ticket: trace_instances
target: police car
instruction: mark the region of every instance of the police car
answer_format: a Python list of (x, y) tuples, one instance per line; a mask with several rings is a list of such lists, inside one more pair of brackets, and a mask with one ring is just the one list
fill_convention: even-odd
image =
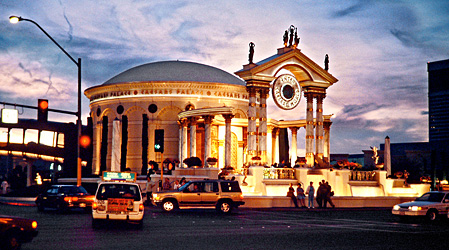
[(107, 172), (105, 171), (102, 176), (102, 180), (99, 184), (96, 192), (92, 206), (92, 225), (94, 228), (98, 227), (101, 221), (125, 221), (129, 223), (135, 224), (139, 227), (143, 226), (144, 208), (144, 201), (142, 197), (142, 193), (140, 187), (136, 182), (136, 178), (137, 174), (133, 172)]

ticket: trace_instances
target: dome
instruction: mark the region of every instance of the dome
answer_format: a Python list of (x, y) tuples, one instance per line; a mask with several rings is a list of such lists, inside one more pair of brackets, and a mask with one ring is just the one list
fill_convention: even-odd
[(179, 61), (164, 61), (158, 62), (149, 63), (134, 67), (123, 72), (113, 77), (104, 83), (104, 85), (123, 83), (138, 82), (164, 81), (171, 82), (203, 82), (222, 83), (246, 86), (246, 83), (239, 78), (229, 73), (217, 68), (210, 66), (193, 62)]

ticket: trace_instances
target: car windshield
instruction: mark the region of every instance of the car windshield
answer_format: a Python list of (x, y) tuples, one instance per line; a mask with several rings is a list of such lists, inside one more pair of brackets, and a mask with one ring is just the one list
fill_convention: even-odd
[(109, 198), (116, 198), (133, 199), (136, 201), (140, 201), (140, 192), (138, 186), (136, 185), (119, 184), (113, 183), (104, 183), (106, 184), (101, 184), (97, 192), (96, 198), (100, 200), (106, 200)]
[(416, 201), (424, 201), (437, 202), (441, 202), (443, 199), (445, 195), (444, 193), (427, 193), (416, 199)]
[(88, 193), (83, 187), (79, 186), (62, 186), (60, 189), (60, 193), (62, 193), (72, 195), (79, 194), (83, 195), (87, 195)]

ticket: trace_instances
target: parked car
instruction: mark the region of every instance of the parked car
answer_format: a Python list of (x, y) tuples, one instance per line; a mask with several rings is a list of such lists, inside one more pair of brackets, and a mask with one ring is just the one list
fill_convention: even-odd
[(46, 208), (55, 208), (59, 211), (64, 211), (68, 209), (75, 208), (83, 208), (90, 211), (93, 202), (94, 196), (88, 193), (82, 186), (70, 185), (53, 185), (44, 192), (38, 195), (36, 199), (36, 204), (39, 211), (42, 211)]
[(38, 224), (35, 220), (28, 219), (12, 216), (4, 215), (0, 215), (0, 243), (1, 249), (20, 249), (23, 243), (31, 242), (33, 238), (37, 236), (38, 232), (37, 228)]
[(122, 221), (137, 225), (139, 228), (143, 226), (144, 208), (142, 193), (140, 187), (136, 182), (137, 173), (127, 172), (103, 172), (103, 181), (99, 183), (92, 208), (92, 225), (94, 228), (98, 227), (101, 221)]
[(225, 213), (230, 213), (232, 209), (244, 204), (242, 192), (237, 181), (219, 180), (201, 180), (199, 181), (190, 181), (178, 189), (180, 190), (153, 193), (153, 202), (161, 207), (164, 211), (169, 212), (178, 208), (182, 209), (187, 208), (215, 208), (218, 212)]
[(410, 216), (417, 216), (426, 217), (430, 221), (434, 221), (441, 216), (448, 216), (449, 210), (449, 191), (432, 191), (424, 194), (412, 202), (408, 202), (395, 205), (392, 210), (392, 214), (403, 217)]

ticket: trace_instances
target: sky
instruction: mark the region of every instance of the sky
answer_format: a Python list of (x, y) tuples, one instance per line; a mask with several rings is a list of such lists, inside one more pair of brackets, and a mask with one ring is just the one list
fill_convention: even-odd
[[(82, 59), (82, 89), (102, 84), (112, 77), (128, 69), (145, 63), (169, 60), (184, 60), (210, 65), (232, 73), (241, 69), (248, 61), (249, 42), (255, 42), (254, 63), (276, 54), (283, 45), (282, 37), (291, 24), (298, 28), (301, 52), (324, 68), (324, 55), (329, 54), (329, 72), (339, 81), (328, 89), (323, 105), (323, 114), (333, 114), (331, 132), (331, 153), (345, 153), (356, 154), (382, 143), (387, 135), (393, 143), (428, 141), (427, 62), (449, 59), (449, 1), (394, 0), (302, 0), (298, 1), (178, 0), (163, 1), (129, 0), (88, 1), (42, 0), (26, 1), (0, 0), (0, 101), (35, 106), (38, 98), (49, 99), (49, 108), (73, 111), (77, 111), (77, 66), (31, 22), (9, 23), (9, 16), (14, 15), (33, 20), (43, 28), (74, 58)], [(289, 111), (279, 109), (271, 98), (268, 103), (268, 118), (290, 120), (305, 119), (305, 97), (298, 107)], [(76, 116), (49, 113), (49, 121), (75, 122)], [(82, 94), (82, 120), (85, 125), (89, 110), (89, 100)], [(298, 133), (298, 153), (303, 155), (305, 132), (302, 128)], [(19, 108), (20, 118), (36, 118), (36, 111)]]

